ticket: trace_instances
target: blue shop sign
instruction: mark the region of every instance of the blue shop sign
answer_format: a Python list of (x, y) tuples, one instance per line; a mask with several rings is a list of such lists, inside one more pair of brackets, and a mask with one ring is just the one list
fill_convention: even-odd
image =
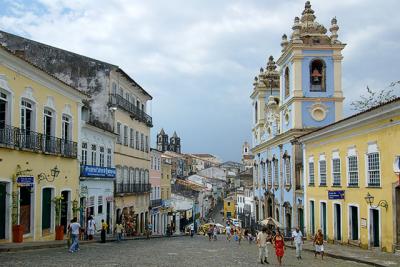
[(34, 177), (32, 176), (18, 176), (17, 179), (17, 183), (18, 185), (27, 186), (33, 186), (34, 184)]
[(81, 169), (81, 176), (84, 177), (98, 177), (111, 178), (115, 178), (116, 174), (116, 170), (115, 168), (101, 167), (99, 166), (83, 165)]
[(343, 190), (339, 190), (337, 191), (328, 191), (328, 199), (333, 200), (340, 199), (344, 199), (345, 195), (345, 191)]

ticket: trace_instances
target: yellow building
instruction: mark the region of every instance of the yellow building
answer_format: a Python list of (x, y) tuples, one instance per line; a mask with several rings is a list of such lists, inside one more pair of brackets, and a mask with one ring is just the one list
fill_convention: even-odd
[(399, 170), (400, 141), (400, 98), (347, 118), (302, 136), (298, 139), (304, 147), (305, 183), (305, 213), (308, 235), (315, 233), (317, 229), (322, 229), (328, 241), (342, 243), (358, 245), (363, 248), (379, 247), (384, 251), (393, 251), (394, 247), (400, 245), (400, 190), (398, 174)]
[(115, 202), (115, 207), (118, 221), (122, 219), (126, 223), (132, 223), (134, 230), (137, 234), (143, 234), (145, 231), (145, 225), (149, 223), (149, 213), (151, 185), (149, 181), (150, 159), (150, 149), (149, 144), (150, 130), (152, 126), (152, 118), (146, 113), (148, 108), (147, 104), (152, 98), (148, 93), (121, 69), (119, 68), (111, 71), (110, 78), (110, 99), (111, 109), (114, 109), (115, 128), (118, 136), (115, 146), (114, 158), (116, 167)]
[[(65, 227), (72, 217), (77, 215), (76, 211), (77, 205), (79, 185), (79, 166), (77, 158), (77, 142), (79, 138), (79, 125), (83, 94), (18, 57), (7, 50), (0, 48), (0, 217), (0, 240), (12, 241), (13, 232), (17, 229), (16, 225), (20, 225), (24, 241), (49, 240), (54, 240), (56, 227), (59, 223)], [(56, 198), (60, 199), (57, 205)]]
[(166, 230), (169, 223), (170, 225), (171, 217), (167, 215), (169, 214), (168, 213), (172, 212), (171, 205), (170, 206), (171, 196), (171, 188), (172, 166), (171, 159), (170, 157), (165, 155), (166, 154), (162, 154), (161, 167), (161, 180), (160, 184), (161, 190), (161, 198), (163, 203), (161, 211), (161, 225), (162, 233), (166, 235)]
[(236, 208), (235, 197), (233, 196), (228, 196), (228, 197), (224, 199), (224, 219), (232, 219), (236, 218)]

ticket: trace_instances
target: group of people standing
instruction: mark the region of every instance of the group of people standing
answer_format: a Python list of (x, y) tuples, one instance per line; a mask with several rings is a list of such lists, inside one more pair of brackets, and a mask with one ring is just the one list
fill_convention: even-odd
[[(76, 217), (74, 217), (71, 221), (67, 228), (69, 237), (67, 242), (72, 244), (69, 247), (69, 252), (72, 253), (79, 251), (79, 241), (81, 234), (81, 232), (82, 228), (78, 221)], [(93, 240), (95, 232), (97, 231), (96, 223), (92, 216), (89, 216), (89, 218), (87, 224), (87, 229), (86, 233), (88, 237), (88, 240)], [(102, 219), (101, 222), (101, 227), (100, 231), (101, 235), (101, 243), (105, 243), (106, 241), (106, 232), (108, 228), (108, 226), (106, 222)]]
[[(259, 261), (262, 265), (263, 263), (269, 264), (268, 259), (269, 254), (267, 244), (272, 244), (275, 249), (275, 253), (277, 257), (277, 260), (280, 266), (282, 265), (282, 261), (286, 247), (285, 246), (284, 236), (282, 234), (279, 228), (274, 232), (268, 231), (266, 227), (263, 227), (262, 231), (257, 234), (257, 243), (259, 250)], [(296, 250), (296, 258), (300, 261), (302, 258), (301, 254), (302, 250), (302, 246), (304, 243), (304, 239), (303, 234), (297, 226), (296, 229), (292, 233), (291, 239), (295, 246)], [(323, 260), (324, 252), (324, 248), (323, 243), (324, 239), (321, 228), (319, 229), (313, 240), (313, 244), (315, 247), (315, 258), (319, 253)]]

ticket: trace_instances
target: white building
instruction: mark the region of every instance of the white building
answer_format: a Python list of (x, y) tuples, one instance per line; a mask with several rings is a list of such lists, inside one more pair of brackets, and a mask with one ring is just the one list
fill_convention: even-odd
[(81, 207), (84, 207), (80, 220), (84, 228), (90, 215), (96, 220), (97, 229), (100, 229), (102, 219), (109, 225), (110, 230), (114, 228), (115, 221), (113, 220), (114, 208), (114, 183), (116, 172), (114, 166), (114, 145), (116, 136), (113, 132), (113, 130), (104, 124), (99, 123), (91, 114), (87, 108), (83, 106), (82, 111), (82, 118), (80, 128), (80, 136), (79, 151), (81, 168), (80, 175), (80, 201)]
[(226, 172), (224, 169), (216, 167), (210, 167), (208, 168), (207, 168), (198, 172), (199, 175), (204, 176), (210, 178), (218, 179), (226, 181)]

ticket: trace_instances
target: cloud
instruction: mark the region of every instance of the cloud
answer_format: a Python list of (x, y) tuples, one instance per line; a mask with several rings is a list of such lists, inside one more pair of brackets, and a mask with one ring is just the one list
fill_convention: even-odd
[[(294, 16), (300, 16), (304, 6), (304, 1), (292, 0), (288, 1), (256, 0), (185, 1), (181, 0), (161, 1), (118, 0), (110, 1), (103, 0), (71, 1), (63, 0), (11, 1), (3, 1), (0, 13), (0, 28), (42, 42), (118, 65), (126, 71), (140, 84), (153, 95), (152, 114), (155, 124), (153, 131), (153, 145), (156, 132), (163, 126), (171, 134), (175, 129), (181, 137), (184, 151), (214, 153), (226, 160), (239, 160), (243, 141), (250, 140), (251, 118), (251, 106), (249, 96), (252, 90), (252, 82), (260, 67), (264, 67), (268, 56), (278, 57), (280, 52), (280, 38), (283, 33), (290, 34)], [(394, 80), (399, 80), (398, 73), (400, 58), (399, 50), (400, 38), (399, 30), (400, 18), (397, 13), (400, 3), (394, 0), (383, 1), (341, 0), (333, 1), (316, 0), (312, 2), (318, 21), (328, 28), (332, 17), (337, 16), (340, 28), (339, 39), (348, 44), (344, 51), (343, 72), (343, 87), (346, 98), (345, 107), (346, 114), (351, 114), (349, 103), (365, 90), (366, 84), (373, 88), (383, 88)]]

